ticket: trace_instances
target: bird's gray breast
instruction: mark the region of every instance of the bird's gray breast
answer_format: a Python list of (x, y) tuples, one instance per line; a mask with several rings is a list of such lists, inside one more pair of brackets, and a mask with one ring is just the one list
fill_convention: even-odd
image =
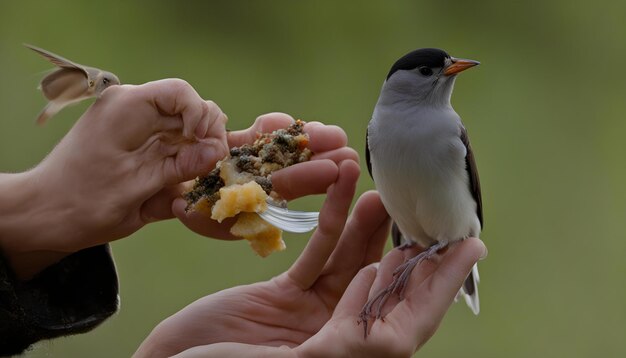
[(468, 188), (468, 178), (465, 166), (466, 149), (460, 138), (461, 121), (452, 108), (430, 109), (409, 108), (405, 110), (378, 105), (368, 128), (368, 137), (373, 177), (384, 204), (390, 215), (396, 222), (405, 236), (425, 246), (429, 246), (437, 241), (451, 241), (465, 237), (477, 230), (476, 205)]

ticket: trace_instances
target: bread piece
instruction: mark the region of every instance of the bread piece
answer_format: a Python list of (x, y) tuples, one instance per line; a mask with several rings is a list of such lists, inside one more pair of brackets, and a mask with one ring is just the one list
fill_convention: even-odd
[(264, 212), (267, 208), (267, 204), (266, 200), (268, 196), (258, 183), (253, 181), (242, 184), (233, 184), (229, 186), (222, 187), (219, 191), (220, 198), (213, 206), (211, 214), (211, 219), (216, 220), (221, 223), (225, 218), (232, 217), (242, 212), (254, 213), (259, 212)]
[(231, 233), (236, 236), (242, 237), (249, 241), (252, 248), (260, 257), (265, 257), (273, 252), (285, 250), (286, 246), (282, 238), (282, 231), (268, 223), (255, 213), (242, 212), (238, 216), (237, 222), (231, 229)]

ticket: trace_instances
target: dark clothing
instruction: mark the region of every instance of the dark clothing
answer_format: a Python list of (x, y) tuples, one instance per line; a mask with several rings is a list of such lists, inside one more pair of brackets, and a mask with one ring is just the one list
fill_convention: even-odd
[(119, 304), (119, 288), (116, 270), (109, 245), (105, 244), (80, 251), (69, 256), (49, 267), (28, 281), (18, 281), (5, 260), (0, 254), (0, 356), (20, 354), (32, 344), (40, 340), (81, 333), (91, 330), (117, 311)]

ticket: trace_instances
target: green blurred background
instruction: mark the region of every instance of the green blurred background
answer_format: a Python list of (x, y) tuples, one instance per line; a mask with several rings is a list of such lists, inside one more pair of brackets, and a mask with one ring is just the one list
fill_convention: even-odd
[[(0, 6), (0, 172), (23, 171), (39, 163), (89, 105), (85, 103), (66, 109), (41, 129), (33, 121), (45, 102), (36, 88), (43, 71), (52, 67), (21, 44), (26, 41), (77, 61), (116, 72), (124, 83), (140, 83), (172, 76), (188, 80), (204, 98), (215, 100), (229, 116), (231, 129), (247, 128), (258, 114), (281, 110), (304, 120), (317, 120), (342, 126), (349, 134), (350, 144), (362, 154), (365, 130), (387, 70), (398, 57), (418, 47), (442, 47), (455, 56), (481, 60), (482, 66), (459, 76), (452, 102), (465, 121), (476, 153), (484, 192), (485, 229), (482, 236), (489, 248), (489, 258), (481, 263), (481, 315), (475, 318), (462, 303), (453, 306), (438, 332), (416, 356), (441, 357), (617, 357), (626, 355), (626, 164), (625, 124), (626, 102), (626, 2), (610, 1), (435, 1), (338, 2), (334, 1), (278, 1), (136, 2), (124, 1), (56, 3), (45, 1), (2, 2)], [(199, 297), (233, 286), (264, 280), (285, 270), (305, 246), (307, 235), (287, 235), (288, 250), (265, 259), (256, 258), (245, 242), (227, 243), (200, 237), (173, 220), (148, 226), (131, 237), (113, 244), (121, 281), (121, 312), (91, 333), (37, 344), (28, 357), (128, 357), (157, 323)], [(298, 201), (297, 208), (319, 208), (322, 197)], [(369, 176), (360, 177), (359, 193), (374, 188)]]

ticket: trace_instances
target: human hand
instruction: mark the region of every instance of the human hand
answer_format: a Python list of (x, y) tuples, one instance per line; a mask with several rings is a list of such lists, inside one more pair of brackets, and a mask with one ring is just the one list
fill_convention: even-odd
[[(384, 321), (374, 322), (367, 338), (364, 338), (363, 326), (358, 324), (359, 314), (367, 299), (389, 284), (393, 270), (407, 258), (417, 252), (391, 250), (379, 265), (371, 263), (379, 260), (388, 231), (387, 215), (376, 193), (370, 192), (360, 198), (335, 250), (320, 274), (310, 276), (316, 279), (311, 286), (301, 285), (291, 280), (289, 274), (308, 253), (304, 251), (301, 258), (288, 272), (267, 282), (233, 288), (198, 300), (160, 324), (137, 351), (137, 357), (170, 355), (188, 349), (176, 357), (237, 357), (244, 356), (269, 357), (408, 357), (423, 345), (434, 333), (474, 263), (486, 252), (481, 240), (471, 238), (454, 245), (443, 255), (422, 263), (413, 271), (404, 301), (391, 299), (387, 302)], [(309, 247), (319, 238), (314, 236)], [(320, 260), (329, 259), (325, 254)]]
[[(277, 171), (272, 174), (273, 189), (285, 199), (290, 200), (308, 195), (325, 193), (328, 187), (337, 180), (339, 169), (338, 164), (345, 160), (350, 160), (358, 162), (358, 154), (351, 148), (347, 147), (347, 136), (341, 128), (333, 125), (325, 125), (319, 122), (307, 122), (302, 130), (309, 135), (308, 148), (314, 153), (310, 161), (301, 163)], [(179, 195), (182, 189), (178, 189), (177, 197), (172, 206), (172, 212), (190, 229), (204, 236), (221, 239), (234, 240), (242, 239), (229, 234), (230, 227), (236, 222), (234, 218), (226, 219), (222, 223), (209, 219), (205, 214), (185, 211), (187, 204)], [(254, 124), (246, 130), (228, 132), (228, 146), (233, 147), (251, 143), (255, 140), (258, 133), (267, 133), (279, 129), (287, 127), (295, 121), (291, 116), (283, 113), (270, 113), (258, 117)]]
[(346, 160), (340, 163), (336, 182), (329, 187), (326, 199), (320, 212), (319, 225), (304, 251), (290, 269), (269, 281), (229, 289), (200, 299), (158, 325), (137, 351), (136, 357), (169, 356), (195, 346), (221, 342), (237, 342), (262, 345), (299, 345), (319, 330), (331, 316), (336, 304), (350, 281), (360, 268), (378, 260), (382, 251), (389, 225), (389, 220), (380, 202), (372, 199), (373, 194), (367, 195), (359, 201), (350, 221), (344, 228), (359, 172), (359, 166), (352, 160)]
[(361, 270), (350, 284), (327, 324), (313, 337), (297, 348), (297, 357), (409, 357), (422, 347), (434, 334), (465, 280), (475, 263), (487, 254), (486, 248), (480, 239), (469, 238), (450, 246), (446, 252), (419, 264), (411, 275), (410, 281), (402, 301), (395, 295), (388, 300), (383, 310), (384, 319), (373, 322), (366, 338), (364, 337), (363, 322), (358, 321), (360, 313), (367, 300), (391, 283), (394, 270), (408, 259), (415, 256), (420, 250), (413, 248), (402, 251), (397, 249), (390, 251), (383, 259), (379, 265), (371, 265)]
[[(136, 86), (127, 85), (109, 87), (77, 122), (70, 131), (42, 163), (25, 174), (19, 190), (24, 193), (14, 208), (10, 227), (4, 227), (2, 249), (14, 266), (18, 276), (27, 276), (70, 253), (127, 236), (151, 221), (171, 217), (172, 192), (178, 183), (191, 179), (204, 172), (228, 153), (225, 125), (226, 117), (217, 105), (203, 100), (190, 85), (181, 80), (169, 79)], [(29, 267), (19, 267), (22, 262)]]

